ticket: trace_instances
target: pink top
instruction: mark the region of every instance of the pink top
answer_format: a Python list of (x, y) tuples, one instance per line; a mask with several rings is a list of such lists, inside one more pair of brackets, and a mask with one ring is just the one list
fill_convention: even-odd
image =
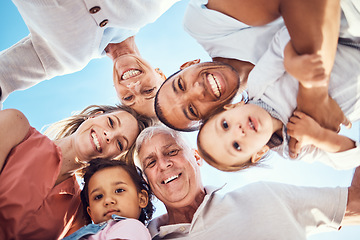
[(127, 219), (119, 221), (110, 220), (105, 228), (94, 235), (89, 236), (87, 239), (90, 240), (115, 239), (138, 240), (151, 240), (150, 234), (146, 227), (139, 220), (133, 219)]
[(79, 206), (80, 202), (80, 189), (75, 177), (70, 178), (55, 186), (55, 182), (59, 173), (62, 159), (62, 155), (60, 149), (48, 138), (35, 129), (31, 127), (28, 133), (24, 139), (20, 144), (13, 148), (7, 158), (0, 176), (0, 239), (55, 239), (59, 237), (63, 230), (67, 228), (72, 222), (72, 218)]

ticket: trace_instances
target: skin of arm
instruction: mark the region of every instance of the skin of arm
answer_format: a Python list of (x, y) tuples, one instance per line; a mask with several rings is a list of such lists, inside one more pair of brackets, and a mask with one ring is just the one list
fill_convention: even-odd
[(351, 185), (348, 189), (348, 199), (347, 206), (344, 218), (342, 222), (342, 225), (356, 225), (360, 224), (360, 167), (357, 167), (353, 176), (353, 179)]
[(323, 150), (327, 152), (341, 152), (349, 150), (356, 147), (355, 142), (349, 138), (338, 134), (322, 127), (313, 119), (309, 116), (299, 111), (295, 111), (293, 116), (290, 119), (287, 125), (288, 131), (287, 131), (290, 136), (298, 140), (298, 144), (297, 148), (300, 150), (302, 146), (308, 145), (312, 145)]
[(22, 112), (15, 109), (0, 110), (0, 127), (1, 125), (0, 132), (0, 175), (4, 165), (7, 157), (11, 150), (22, 141), (28, 132), (30, 127), (30, 125), (27, 119)]

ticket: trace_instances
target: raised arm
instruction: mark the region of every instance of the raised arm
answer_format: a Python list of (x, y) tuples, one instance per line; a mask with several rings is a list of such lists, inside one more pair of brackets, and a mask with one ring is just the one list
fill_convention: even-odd
[(353, 179), (351, 185), (348, 189), (348, 199), (347, 206), (344, 218), (342, 222), (342, 225), (359, 225), (360, 223), (360, 167), (357, 167), (353, 176)]
[(0, 110), (0, 170), (0, 175), (2, 170), (5, 163), (6, 159), (12, 148), (19, 144), (24, 138), (29, 130), (30, 126), (28, 120), (21, 111), (13, 109)]

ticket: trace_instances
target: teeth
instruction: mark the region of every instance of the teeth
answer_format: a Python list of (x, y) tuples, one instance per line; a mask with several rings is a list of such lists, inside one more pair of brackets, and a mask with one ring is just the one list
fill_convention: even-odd
[(253, 123), (249, 117), (249, 125), (251, 129), (255, 130), (254, 124)]
[(164, 184), (166, 184), (178, 178), (179, 176), (180, 175), (175, 175), (168, 178), (169, 179), (164, 180)]
[(98, 151), (100, 151), (100, 144), (98, 139), (95, 133), (93, 132), (91, 135), (93, 139), (93, 141)]
[(124, 73), (123, 74), (121, 78), (123, 79), (121, 80), (124, 80), (137, 76), (141, 74), (141, 71), (139, 70), (138, 70), (133, 69), (129, 70)]
[(213, 92), (215, 95), (215, 96), (219, 98), (221, 94), (220, 95), (221, 90), (221, 86), (219, 82), (214, 75), (210, 74), (208, 74), (207, 79), (209, 82)]

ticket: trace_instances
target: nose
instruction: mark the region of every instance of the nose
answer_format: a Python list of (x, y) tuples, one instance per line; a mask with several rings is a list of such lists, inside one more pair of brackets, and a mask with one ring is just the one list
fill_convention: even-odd
[(159, 159), (159, 161), (158, 159), (159, 167), (161, 170), (165, 170), (172, 167), (173, 165), (173, 164), (172, 160), (168, 158), (163, 157)]
[(139, 94), (140, 92), (140, 87), (141, 89), (140, 82), (141, 81), (135, 81), (137, 82), (132, 82), (127, 85), (127, 86), (131, 92), (132, 91), (134, 93), (135, 93)]
[(234, 136), (245, 136), (246, 134), (244, 130), (244, 126), (243, 128), (242, 124), (240, 124), (236, 127), (234, 127)]
[(187, 93), (188, 99), (195, 100), (193, 99), (203, 100), (205, 96), (204, 91), (204, 87), (197, 82), (193, 84), (193, 86), (189, 89), (188, 90), (188, 95)]
[(116, 201), (113, 197), (109, 196), (107, 197), (105, 197), (104, 200), (104, 205), (107, 206), (116, 204)]
[(113, 138), (115, 134), (111, 131), (108, 131), (104, 130), (104, 136), (107, 143), (110, 143)]

